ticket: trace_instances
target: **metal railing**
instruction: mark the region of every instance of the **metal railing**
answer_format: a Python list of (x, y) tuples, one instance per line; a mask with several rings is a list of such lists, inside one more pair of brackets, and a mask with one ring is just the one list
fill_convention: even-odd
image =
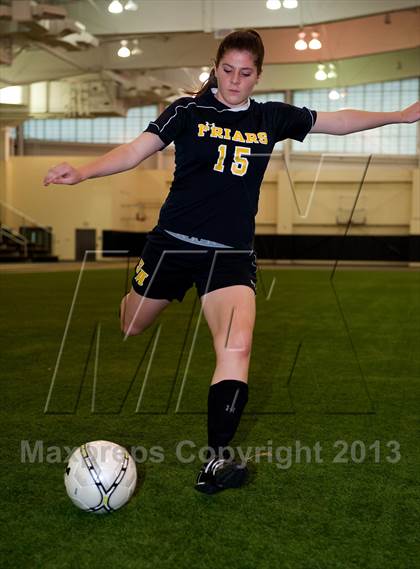
[(23, 252), (25, 257), (27, 257), (28, 251), (28, 240), (23, 235), (4, 224), (0, 220), (0, 243), (2, 243), (4, 237), (10, 240), (23, 247)]
[[(9, 211), (7, 218), (8, 222), (7, 225), (0, 221), (0, 227), (4, 229), (3, 234), (16, 243), (23, 246), (25, 256), (27, 256), (29, 239), (20, 233), (15, 227), (20, 227), (21, 229), (25, 227), (35, 227), (40, 229), (50, 235), (51, 250), (51, 254), (53, 254), (54, 248), (54, 233), (51, 228), (39, 223), (37, 220), (4, 201), (0, 199), (0, 211), (5, 210)], [(13, 223), (9, 223), (11, 218), (13, 219)]]

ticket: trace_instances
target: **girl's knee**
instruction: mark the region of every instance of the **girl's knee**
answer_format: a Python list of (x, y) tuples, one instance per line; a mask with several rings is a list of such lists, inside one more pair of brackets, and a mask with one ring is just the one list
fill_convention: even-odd
[(121, 317), (120, 324), (121, 322), (121, 329), (122, 333), (126, 336), (135, 336), (139, 335), (146, 330), (148, 326), (141, 323), (138, 318), (136, 319), (132, 317), (131, 318), (126, 315)]
[(139, 335), (151, 326), (159, 315), (171, 302), (165, 299), (156, 299), (146, 298), (139, 295), (132, 290), (122, 299), (120, 309), (120, 314), (121, 330), (125, 335), (130, 336)]
[(133, 317), (132, 312), (129, 308), (129, 293), (122, 300), (120, 306), (120, 328), (122, 333), (126, 336), (134, 336), (138, 335), (142, 333), (144, 329), (139, 325), (138, 320)]
[(121, 331), (124, 335), (125, 336), (135, 336), (140, 334), (144, 330), (139, 329), (133, 325), (130, 325), (130, 323), (123, 322), (125, 323), (121, 323)]
[(243, 333), (230, 334), (229, 336), (216, 338), (214, 343), (217, 357), (225, 359), (226, 357), (243, 358), (249, 358), (252, 350), (252, 334), (241, 332)]

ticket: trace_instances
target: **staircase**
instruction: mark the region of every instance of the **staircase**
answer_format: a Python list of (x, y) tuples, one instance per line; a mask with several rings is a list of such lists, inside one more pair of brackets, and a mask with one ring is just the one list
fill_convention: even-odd
[(0, 262), (20, 262), (28, 260), (27, 241), (25, 237), (18, 232), (0, 222)]
[(0, 222), (0, 263), (11, 263), (32, 261), (33, 262), (49, 262), (58, 261), (58, 257), (51, 255), (51, 241), (52, 237), (50, 233), (44, 229), (39, 227), (20, 226), (19, 231)]

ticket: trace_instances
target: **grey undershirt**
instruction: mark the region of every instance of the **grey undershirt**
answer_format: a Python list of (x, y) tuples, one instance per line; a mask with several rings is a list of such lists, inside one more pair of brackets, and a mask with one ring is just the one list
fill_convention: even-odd
[(173, 236), (184, 241), (198, 245), (211, 247), (228, 248), (234, 248), (230, 246), (209, 240), (192, 237), (174, 232), (165, 229), (164, 231)]

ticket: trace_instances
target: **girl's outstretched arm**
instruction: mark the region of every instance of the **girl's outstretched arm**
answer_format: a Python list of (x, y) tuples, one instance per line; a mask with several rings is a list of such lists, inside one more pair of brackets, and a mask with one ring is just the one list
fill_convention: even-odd
[(131, 142), (119, 146), (104, 155), (93, 161), (76, 169), (67, 163), (62, 163), (54, 167), (49, 169), (43, 181), (44, 185), (47, 186), (51, 183), (73, 185), (90, 178), (105, 176), (121, 172), (132, 169), (144, 160), (165, 146), (161, 139), (154, 133), (144, 132)]
[(389, 112), (373, 112), (349, 109), (346, 109), (333, 112), (318, 112), (316, 122), (309, 133), (321, 133), (337, 135), (343, 135), (366, 130), (390, 124), (413, 123), (420, 120), (420, 102), (417, 102), (401, 111)]

